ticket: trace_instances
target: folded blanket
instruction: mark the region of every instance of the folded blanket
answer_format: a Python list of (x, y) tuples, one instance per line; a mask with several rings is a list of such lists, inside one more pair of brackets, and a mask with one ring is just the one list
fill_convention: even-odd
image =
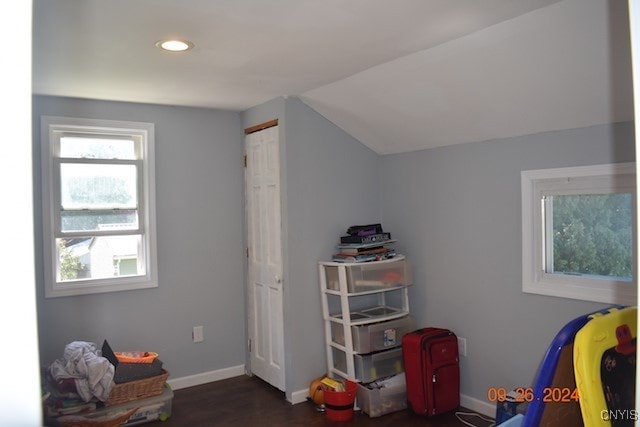
[(80, 341), (75, 341), (66, 345), (63, 357), (53, 362), (50, 367), (50, 372), (54, 380), (58, 381), (65, 378), (74, 378), (77, 392), (86, 403), (94, 397), (94, 396), (101, 401), (106, 401), (115, 383), (113, 380), (115, 369), (113, 365), (104, 357), (98, 356), (97, 351), (97, 347), (95, 343)]

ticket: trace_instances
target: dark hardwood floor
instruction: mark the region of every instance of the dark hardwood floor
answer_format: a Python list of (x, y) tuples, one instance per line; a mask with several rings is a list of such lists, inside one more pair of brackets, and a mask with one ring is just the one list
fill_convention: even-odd
[[(285, 400), (284, 393), (255, 377), (241, 376), (212, 383), (174, 391), (174, 397), (172, 403), (172, 416), (163, 422), (159, 421), (143, 424), (150, 427), (186, 427), (213, 426), (220, 427), (231, 426), (236, 427), (305, 426), (345, 426), (349, 425), (366, 426), (422, 427), (429, 426), (465, 426), (453, 413), (440, 415), (432, 418), (419, 417), (408, 410), (392, 413), (376, 418), (371, 418), (364, 413), (356, 412), (351, 422), (336, 422), (328, 420), (323, 412), (318, 412), (314, 404), (308, 402), (292, 405)], [(491, 424), (477, 417), (464, 416), (473, 426), (486, 427)], [(465, 413), (470, 411), (461, 408)]]

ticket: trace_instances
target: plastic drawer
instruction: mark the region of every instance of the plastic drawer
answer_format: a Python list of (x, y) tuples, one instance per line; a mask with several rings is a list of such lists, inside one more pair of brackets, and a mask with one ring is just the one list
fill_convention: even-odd
[[(347, 292), (352, 293), (363, 292), (387, 289), (388, 288), (412, 285), (413, 281), (410, 267), (408, 261), (404, 259), (395, 260), (354, 264), (345, 264), (347, 280)], [(339, 266), (325, 266), (327, 285), (328, 289), (339, 290), (339, 277), (338, 272)]]
[[(395, 375), (404, 372), (403, 366), (402, 347), (396, 347), (396, 348), (366, 355), (353, 355), (354, 368), (355, 372), (355, 380), (360, 382), (367, 383), (372, 382), (378, 379)], [(343, 351), (334, 347), (332, 350), (333, 354), (334, 368), (344, 373), (347, 373), (347, 354)]]
[(378, 417), (390, 413), (406, 409), (408, 407), (406, 395), (406, 385), (405, 374), (401, 373), (387, 379), (367, 384), (358, 384), (357, 397), (358, 406), (367, 414), (371, 417)]
[(366, 355), (354, 355), (354, 359), (356, 378), (363, 382), (371, 382), (381, 378), (398, 374), (404, 372), (403, 365), (403, 360), (402, 347)]
[[(407, 316), (402, 318), (388, 321), (358, 326), (351, 326), (352, 339), (354, 351), (360, 353), (369, 353), (384, 350), (401, 345), (402, 337), (415, 329), (415, 323), (413, 317)], [(331, 322), (332, 337), (332, 341), (341, 345), (345, 345), (343, 325), (336, 322)]]

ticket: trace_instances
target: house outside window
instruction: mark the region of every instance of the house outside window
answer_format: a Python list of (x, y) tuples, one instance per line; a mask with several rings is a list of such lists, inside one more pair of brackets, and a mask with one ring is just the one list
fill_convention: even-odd
[(44, 260), (45, 268), (45, 297), (54, 297), (157, 287), (155, 232), (154, 137), (154, 125), (146, 123), (42, 116), (41, 120)]
[(631, 163), (524, 171), (521, 173), (522, 201), (522, 245), (523, 292), (607, 303), (627, 305), (634, 305), (637, 297), (636, 232), (636, 189), (635, 164)]

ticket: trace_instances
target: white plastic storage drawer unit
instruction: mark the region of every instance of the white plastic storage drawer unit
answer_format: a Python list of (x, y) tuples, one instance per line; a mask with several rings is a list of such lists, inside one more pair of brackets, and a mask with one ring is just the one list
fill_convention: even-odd
[[(383, 262), (367, 263), (345, 264), (347, 289), (349, 293), (373, 291), (388, 288), (412, 285), (412, 280), (411, 270), (407, 260), (403, 257), (400, 258), (387, 260)], [(339, 283), (339, 266), (325, 266), (327, 282), (327, 288), (334, 290), (340, 290)]]
[[(369, 353), (384, 350), (395, 347), (400, 346), (402, 341), (402, 337), (415, 329), (415, 323), (412, 316), (408, 315), (398, 319), (383, 322), (361, 325), (355, 325), (351, 326), (353, 346), (353, 350), (358, 353)], [(344, 326), (336, 322), (331, 322), (332, 336), (332, 341), (341, 345), (345, 345), (344, 336)]]

